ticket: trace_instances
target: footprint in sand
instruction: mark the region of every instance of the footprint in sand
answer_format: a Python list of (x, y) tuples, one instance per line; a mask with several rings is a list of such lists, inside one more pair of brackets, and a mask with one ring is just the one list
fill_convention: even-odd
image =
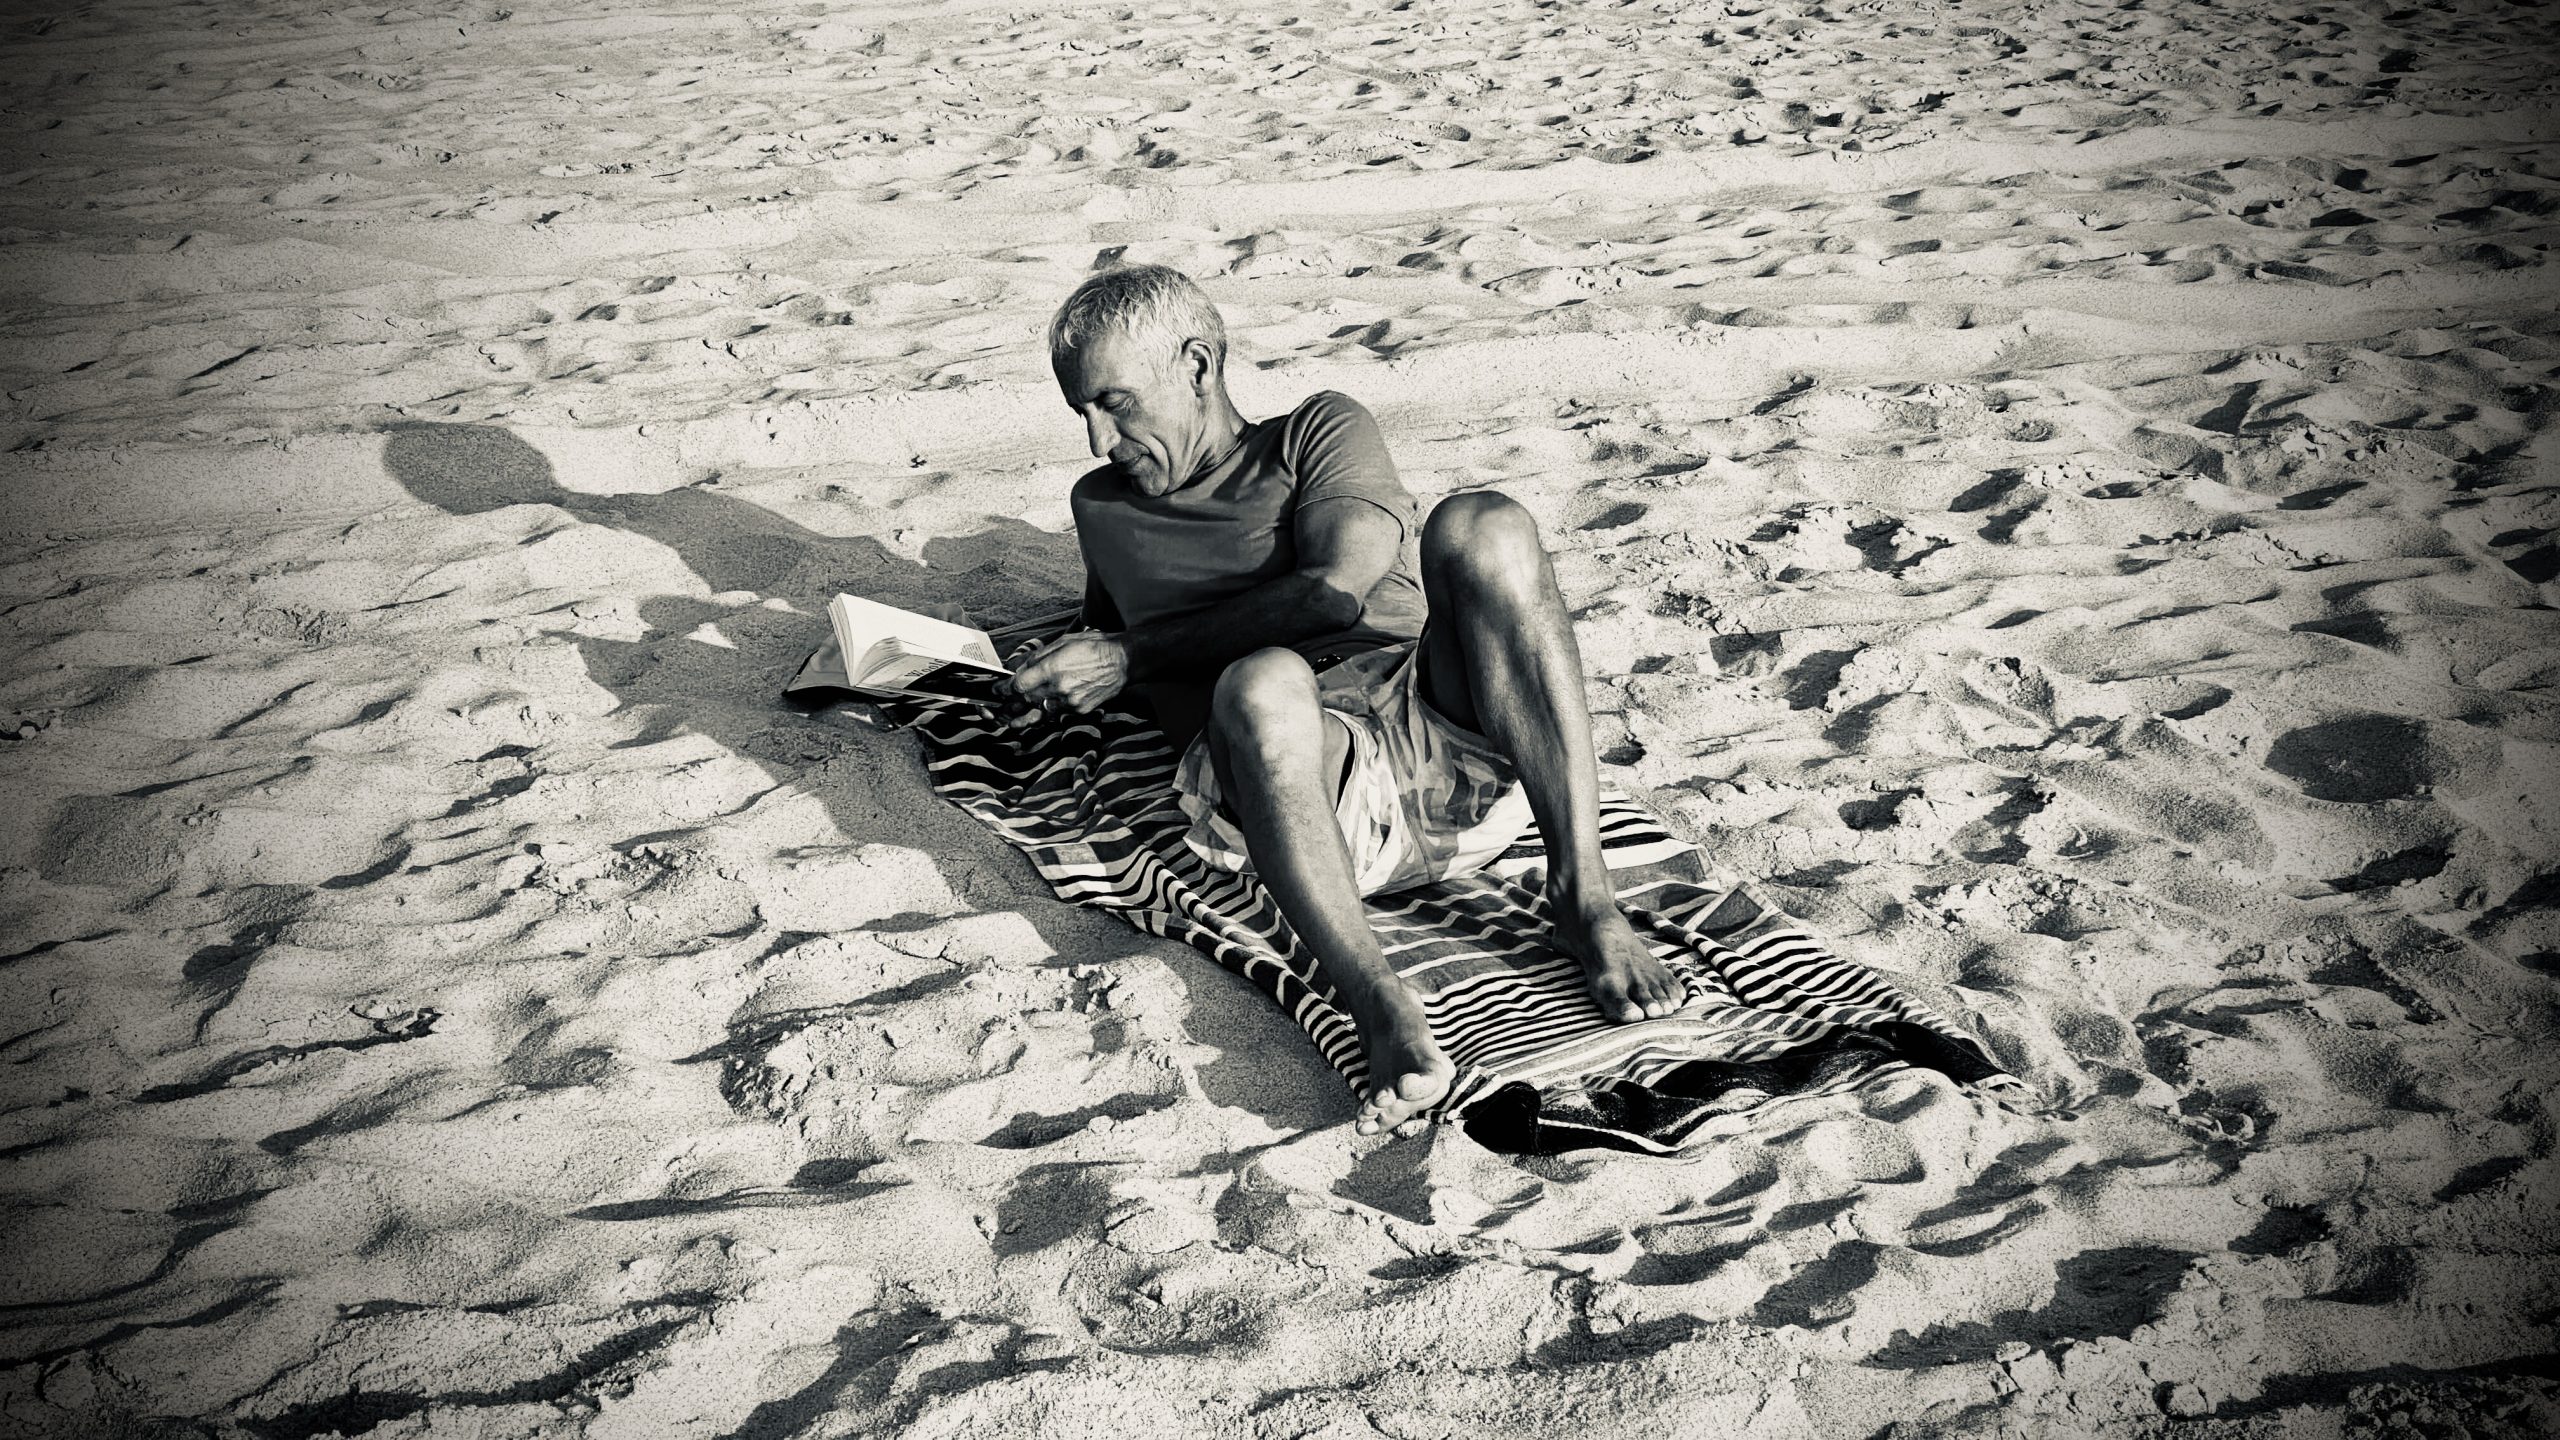
[(2267, 747), (2265, 767), (2296, 782), (2310, 798), (2348, 804), (2372, 804), (2416, 795), (2438, 782), (2440, 763), (2424, 723), (2404, 717), (2377, 713), (2348, 716), (2286, 731)]
[(1920, 1180), (1927, 1171), (1911, 1139), (1902, 1129), (1862, 1117), (1849, 1117), (1819, 1123), (1804, 1132), (1799, 1141), (1804, 1158), (1831, 1175), (1861, 1183), (1900, 1184)]

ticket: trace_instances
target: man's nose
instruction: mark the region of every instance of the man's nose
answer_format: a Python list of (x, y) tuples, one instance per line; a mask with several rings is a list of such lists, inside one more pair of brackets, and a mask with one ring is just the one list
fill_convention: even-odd
[(1116, 440), (1116, 431), (1106, 416), (1097, 413), (1087, 415), (1088, 437), (1092, 455), (1098, 459), (1107, 459)]

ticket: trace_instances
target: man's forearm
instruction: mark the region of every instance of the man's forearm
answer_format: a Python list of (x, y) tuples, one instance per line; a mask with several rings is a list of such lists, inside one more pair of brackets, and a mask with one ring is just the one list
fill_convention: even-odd
[(1252, 652), (1346, 629), (1359, 621), (1363, 601), (1320, 575), (1302, 571), (1282, 575), (1222, 602), (1189, 614), (1132, 627), (1118, 636), (1128, 653), (1131, 681), (1212, 680), (1231, 662)]

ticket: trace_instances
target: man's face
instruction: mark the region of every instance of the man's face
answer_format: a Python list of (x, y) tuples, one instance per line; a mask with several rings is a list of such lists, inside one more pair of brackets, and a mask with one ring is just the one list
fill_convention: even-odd
[(1209, 407), (1192, 354), (1151, 355), (1137, 351), (1126, 335), (1115, 332), (1096, 337), (1079, 351), (1060, 358), (1055, 367), (1060, 388), (1069, 405), (1085, 423), (1092, 454), (1113, 461), (1132, 488), (1150, 497), (1164, 495), (1184, 482), (1200, 459), (1199, 448)]

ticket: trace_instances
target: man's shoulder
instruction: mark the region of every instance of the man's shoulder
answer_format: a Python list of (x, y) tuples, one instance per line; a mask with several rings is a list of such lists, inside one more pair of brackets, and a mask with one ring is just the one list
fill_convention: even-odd
[(1294, 425), (1318, 425), (1348, 421), (1365, 421), (1374, 423), (1374, 417), (1360, 401), (1338, 390), (1320, 390), (1305, 397), (1286, 418)]
[(1280, 421), (1282, 457), (1295, 470), (1312, 454), (1337, 453), (1345, 445), (1365, 447), (1379, 442), (1379, 427), (1368, 409), (1353, 397), (1336, 390), (1320, 390), (1309, 395)]
[(1116, 467), (1108, 462), (1084, 472), (1074, 483), (1070, 491), (1070, 505), (1083, 505), (1103, 502), (1124, 497), (1125, 489)]

